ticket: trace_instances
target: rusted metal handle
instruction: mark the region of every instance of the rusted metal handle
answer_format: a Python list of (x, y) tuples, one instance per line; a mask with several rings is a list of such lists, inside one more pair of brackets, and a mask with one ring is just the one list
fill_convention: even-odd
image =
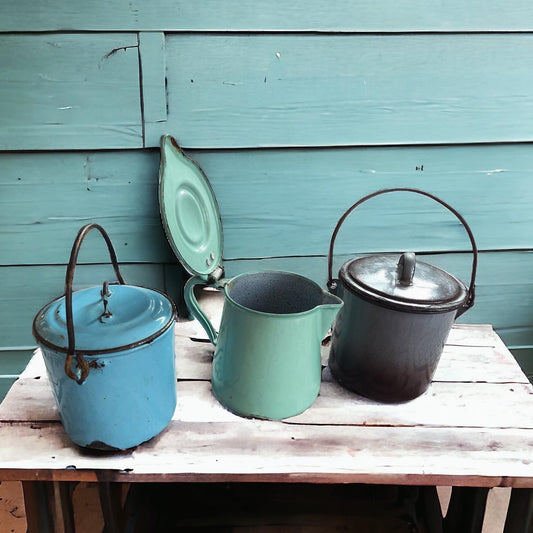
[[(84, 226), (80, 229), (72, 247), (68, 266), (67, 267), (65, 283), (65, 297), (66, 317), (68, 340), (68, 349), (65, 364), (65, 372), (69, 378), (75, 380), (78, 384), (82, 384), (86, 379), (89, 373), (89, 365), (82, 354), (76, 354), (75, 345), (75, 336), (73, 320), (72, 299), (72, 288), (75, 269), (82, 241), (90, 230), (96, 229), (100, 232), (106, 243), (113, 268), (117, 279), (120, 284), (126, 284), (120, 272), (115, 251), (108, 235), (104, 229), (96, 223), (92, 223)], [(72, 361), (75, 356), (79, 372), (79, 377), (72, 369)]]
[(392, 188), (388, 189), (383, 189), (368, 195), (362, 198), (350, 207), (342, 216), (339, 220), (334, 230), (330, 243), (328, 258), (328, 279), (327, 286), (330, 291), (336, 289), (336, 282), (333, 278), (332, 274), (333, 264), (333, 256), (334, 244), (338, 233), (342, 225), (351, 212), (364, 202), (376, 196), (393, 192), (411, 192), (425, 196), (430, 198), (442, 205), (455, 215), (462, 224), (467, 233), (471, 243), (473, 256), (471, 277), (468, 292), (468, 297), (463, 307), (458, 310), (457, 317), (473, 306), (475, 297), (475, 281), (477, 269), (478, 252), (475, 240), (472, 231), (464, 218), (451, 206), (439, 198), (427, 192), (418, 189), (410, 188)]

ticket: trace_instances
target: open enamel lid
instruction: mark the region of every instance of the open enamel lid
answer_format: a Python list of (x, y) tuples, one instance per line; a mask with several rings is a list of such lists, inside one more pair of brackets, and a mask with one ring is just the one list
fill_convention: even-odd
[(205, 174), (197, 163), (185, 155), (174, 138), (164, 134), (161, 138), (161, 157), (159, 177), (159, 201), (161, 217), (166, 235), (172, 249), (186, 270), (193, 275), (207, 275), (214, 271), (222, 262), (223, 240), (221, 218), (214, 192)]

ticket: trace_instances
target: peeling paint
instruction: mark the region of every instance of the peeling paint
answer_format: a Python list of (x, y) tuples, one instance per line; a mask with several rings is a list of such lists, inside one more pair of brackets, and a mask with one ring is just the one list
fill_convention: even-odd
[(109, 52), (103, 56), (102, 60), (103, 60), (107, 59), (121, 50), (124, 51), (131, 48), (139, 48), (139, 45), (128, 45), (130, 46), (118, 47), (113, 49)]

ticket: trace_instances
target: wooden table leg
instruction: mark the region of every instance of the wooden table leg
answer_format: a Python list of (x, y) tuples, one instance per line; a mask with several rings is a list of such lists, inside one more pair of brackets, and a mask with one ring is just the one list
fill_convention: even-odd
[(55, 522), (61, 525), (62, 531), (65, 533), (75, 533), (75, 527), (73, 503), (73, 493), (78, 482), (53, 482), (55, 513)]
[(48, 509), (48, 502), (46, 486), (45, 482), (25, 482), (22, 482), (24, 497), (25, 509), (27, 524), (27, 533), (53, 533), (53, 521)]
[(75, 529), (72, 499), (72, 494), (76, 483), (70, 482), (43, 482), (35, 481), (33, 482), (22, 482), (24, 497), (28, 533), (74, 533)]
[(533, 531), (533, 489), (518, 489), (514, 488), (511, 493), (511, 497), (504, 528), (504, 533), (528, 533)]
[(437, 490), (435, 486), (421, 486), (419, 489), (419, 496), (417, 502), (417, 516), (424, 521), (425, 529), (430, 533), (443, 533), (443, 519), (439, 500)]
[(448, 511), (444, 520), (444, 533), (481, 533), (489, 488), (463, 487), (453, 487)]
[(105, 524), (103, 532), (106, 533), (122, 533), (124, 530), (124, 526), (125, 522), (122, 501), (122, 483), (99, 482), (98, 485), (99, 495)]

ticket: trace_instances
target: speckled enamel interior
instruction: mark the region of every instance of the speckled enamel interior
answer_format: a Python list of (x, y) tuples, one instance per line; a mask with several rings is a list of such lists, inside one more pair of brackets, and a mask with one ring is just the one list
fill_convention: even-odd
[(305, 312), (325, 303), (334, 303), (334, 298), (321, 290), (319, 286), (310, 280), (295, 274), (279, 272), (260, 272), (237, 277), (229, 283), (228, 290), (229, 297), (239, 304), (251, 310), (273, 314), (291, 314)]

